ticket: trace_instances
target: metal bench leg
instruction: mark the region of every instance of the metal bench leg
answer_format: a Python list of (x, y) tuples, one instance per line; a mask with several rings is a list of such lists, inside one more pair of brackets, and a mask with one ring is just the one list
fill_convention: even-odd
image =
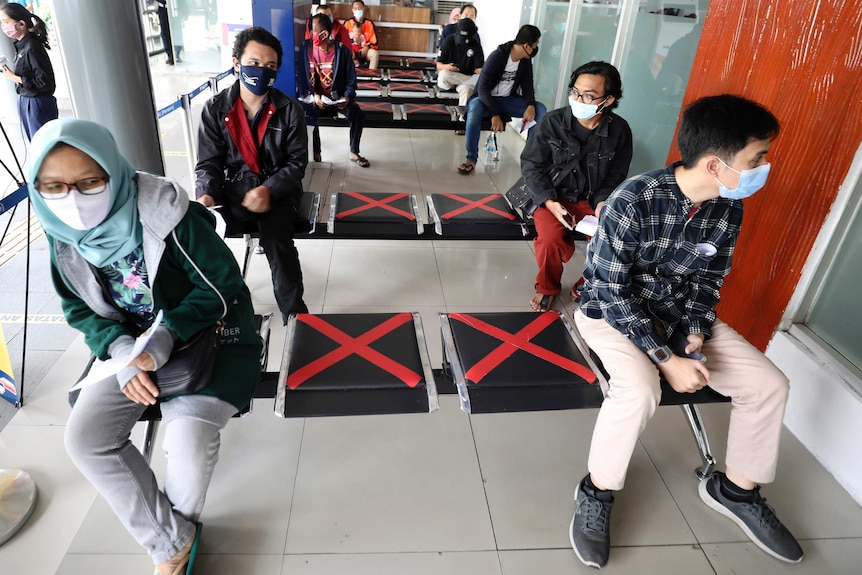
[(145, 459), (148, 465), (150, 464), (152, 455), (152, 449), (159, 426), (160, 421), (156, 420), (145, 421), (144, 433), (143, 431), (141, 452)]
[(716, 465), (716, 461), (711, 452), (706, 432), (700, 412), (695, 404), (684, 404), (680, 406), (687, 418), (691, 430), (698, 447), (703, 464), (703, 466), (695, 470), (696, 476), (701, 480), (711, 476)]
[(242, 276), (244, 280), (246, 277), (252, 255), (257, 244), (250, 234), (244, 234), (243, 237), (245, 244), (245, 249), (243, 261), (242, 272)]

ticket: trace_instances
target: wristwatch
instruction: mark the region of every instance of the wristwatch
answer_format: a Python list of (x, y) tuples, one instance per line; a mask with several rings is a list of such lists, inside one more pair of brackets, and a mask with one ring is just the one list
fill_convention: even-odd
[(657, 365), (667, 362), (673, 354), (671, 349), (666, 345), (659, 347), (654, 349), (647, 352), (647, 354), (652, 362)]

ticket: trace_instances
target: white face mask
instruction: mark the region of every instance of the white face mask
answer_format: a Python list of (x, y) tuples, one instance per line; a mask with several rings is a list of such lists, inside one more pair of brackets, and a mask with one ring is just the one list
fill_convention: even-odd
[(69, 194), (60, 199), (46, 199), (45, 204), (57, 218), (70, 227), (76, 230), (83, 231), (92, 229), (104, 221), (109, 212), (111, 195), (107, 184), (103, 192), (89, 195), (82, 194), (76, 189), (70, 190)]
[(588, 120), (594, 117), (600, 113), (599, 108), (604, 102), (597, 104), (585, 104), (570, 96), (569, 97), (569, 101), (574, 117), (580, 120)]
[(363, 18), (364, 14), (364, 10), (353, 10), (353, 14), (355, 19), (357, 20), (361, 20)]

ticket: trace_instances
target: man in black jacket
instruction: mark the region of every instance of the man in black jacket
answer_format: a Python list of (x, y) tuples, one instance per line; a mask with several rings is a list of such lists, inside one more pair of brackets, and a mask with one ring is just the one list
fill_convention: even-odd
[[(627, 176), (632, 156), (632, 133), (626, 121), (610, 110), (617, 107), (622, 96), (622, 86), (619, 73), (615, 67), (605, 62), (589, 62), (576, 69), (572, 74), (569, 86), (569, 107), (553, 110), (542, 120), (528, 140), (521, 156), (522, 173), (533, 202), (538, 207), (533, 214), (537, 236), (534, 241), (534, 250), (539, 270), (535, 282), (535, 294), (529, 303), (534, 311), (545, 311), (551, 308), (554, 297), (560, 294), (563, 264), (569, 261), (575, 251), (574, 242), (570, 232), (577, 221), (588, 215), (598, 215), (606, 199)], [(572, 299), (577, 299), (576, 285), (569, 294)]]
[(294, 224), (302, 194), (302, 182), (307, 164), (307, 136), (303, 110), (299, 103), (273, 87), (283, 54), (280, 41), (262, 27), (252, 27), (237, 34), (233, 49), (233, 65), (240, 78), (232, 86), (211, 98), (203, 108), (198, 141), (198, 162), (196, 168), (196, 200), (208, 207), (220, 205), (230, 233), (241, 232), (251, 226), (256, 226), (271, 269), (276, 300), (286, 322), (289, 314), (307, 312), (303, 297), (302, 276), (298, 254), (293, 242)]
[(522, 118), (524, 125), (534, 121), (539, 122), (545, 114), (547, 108), (540, 102), (536, 102), (534, 93), (532, 59), (538, 52), (541, 33), (535, 26), (525, 25), (520, 28), (515, 40), (501, 45), (487, 58), (477, 83), (477, 89), (468, 106), (466, 122), (466, 161), (459, 166), (458, 172), (465, 175), (473, 172), (478, 158), (478, 147), (482, 119), (487, 116), (491, 116), (491, 128), (493, 132), (503, 131), (505, 122), (512, 118)]
[(321, 161), (321, 143), (317, 120), (319, 116), (335, 116), (339, 110), (346, 115), (350, 128), (350, 160), (365, 169), (370, 166), (370, 162), (360, 154), (360, 142), (363, 129), (364, 117), (362, 110), (355, 101), (357, 82), (355, 69), (350, 49), (338, 41), (331, 38), (333, 23), (326, 14), (316, 14), (312, 19), (312, 37), (304, 42), (301, 50), (304, 73), (298, 75), (297, 96), (305, 105), (306, 114), (313, 127), (313, 157), (316, 162)]

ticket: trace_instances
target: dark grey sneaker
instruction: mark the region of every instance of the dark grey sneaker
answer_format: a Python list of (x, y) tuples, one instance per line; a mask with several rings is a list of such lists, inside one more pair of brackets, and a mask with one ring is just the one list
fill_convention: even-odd
[(602, 492), (585, 485), (586, 476), (578, 485), (575, 492), (576, 509), (570, 527), (570, 541), (573, 549), (577, 556), (585, 565), (596, 568), (601, 568), (607, 563), (610, 549), (609, 524), (610, 514), (614, 500), (612, 493), (608, 491)]
[(742, 503), (729, 500), (721, 493), (720, 482), (725, 477), (723, 473), (716, 472), (713, 476), (701, 481), (698, 491), (701, 498), (709, 507), (735, 522), (754, 543), (764, 551), (775, 558), (785, 562), (798, 563), (803, 559), (803, 551), (794, 537), (776, 516), (773, 508), (766, 504), (766, 499), (760, 495), (759, 486), (755, 489), (755, 498), (753, 502)]

